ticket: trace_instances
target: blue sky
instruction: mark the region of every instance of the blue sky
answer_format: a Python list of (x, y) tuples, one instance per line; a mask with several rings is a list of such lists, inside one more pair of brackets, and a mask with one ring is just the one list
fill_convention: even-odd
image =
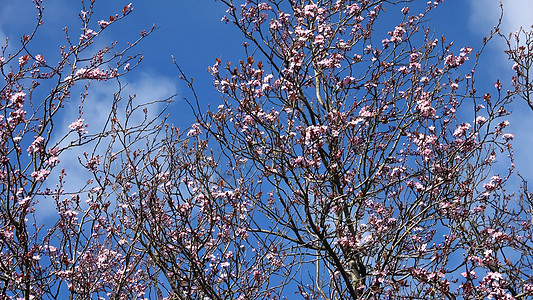
[[(178, 78), (178, 72), (171, 59), (172, 54), (189, 77), (194, 77), (194, 82), (202, 105), (216, 107), (220, 102), (220, 95), (213, 89), (211, 77), (206, 70), (208, 66), (213, 65), (215, 57), (235, 62), (245, 56), (242, 46), (243, 37), (232, 25), (220, 22), (226, 8), (220, 1), (208, 0), (156, 0), (156, 1), (133, 1), (134, 11), (125, 20), (110, 27), (97, 39), (97, 45), (103, 45), (118, 41), (120, 46), (137, 38), (141, 30), (149, 29), (154, 23), (158, 29), (138, 46), (134, 52), (142, 52), (145, 58), (141, 65), (122, 80), (128, 84), (126, 93), (137, 94), (138, 101), (149, 101), (177, 95), (170, 109), (171, 121), (179, 127), (186, 127), (195, 121), (191, 111), (183, 98), (191, 96), (186, 86)], [(438, 36), (445, 33), (448, 41), (454, 41), (457, 49), (468, 46), (478, 49), (482, 39), (496, 23), (499, 15), (499, 0), (446, 0), (431, 15), (430, 26)], [(65, 35), (62, 30), (66, 25), (73, 37), (78, 38), (80, 23), (77, 16), (81, 9), (80, 1), (54, 0), (45, 0), (44, 24), (30, 48), (36, 53), (42, 52), (48, 61), (58, 60), (59, 46), (65, 44)], [(8, 52), (18, 46), (21, 34), (26, 34), (33, 28), (35, 11), (30, 0), (0, 0), (0, 41), (9, 36), (11, 45)], [(532, 113), (524, 102), (516, 102), (512, 107), (514, 112), (510, 119), (516, 138), (514, 142), (516, 159), (519, 172), (533, 179), (533, 159), (529, 154), (529, 147), (533, 142), (533, 137), (530, 133)], [(499, 77), (509, 89), (509, 80), (512, 75), (511, 64), (505, 57), (503, 41), (497, 39), (487, 50), (477, 80), (480, 85), (479, 90), (488, 90)], [(106, 114), (102, 113), (116, 88), (116, 83), (95, 83), (87, 100), (88, 106), (83, 116), (94, 130), (104, 123)], [(511, 32), (533, 21), (533, 2), (529, 0), (506, 0), (503, 32)], [(120, 11), (129, 1), (96, 1), (93, 23), (96, 28), (96, 22)], [(73, 96), (73, 105), (67, 108), (63, 116), (64, 132), (68, 131), (67, 126), (78, 117), (76, 101)], [(77, 154), (73, 152), (64, 154), (62, 161), (64, 167), (78, 169)]]

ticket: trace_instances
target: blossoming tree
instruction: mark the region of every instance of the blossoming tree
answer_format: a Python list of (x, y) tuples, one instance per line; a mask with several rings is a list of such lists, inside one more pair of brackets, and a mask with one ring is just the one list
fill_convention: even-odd
[[(127, 131), (131, 142), (149, 136), (156, 125), (153, 119), (147, 119), (135, 125), (122, 126), (139, 107), (131, 107), (133, 97), (122, 101), (119, 88), (110, 106), (108, 122), (103, 128), (89, 128), (83, 117), (84, 101), (88, 94), (91, 82), (115, 80), (135, 67), (142, 57), (138, 54), (129, 54), (131, 49), (152, 31), (143, 31), (138, 39), (120, 48), (116, 43), (96, 48), (94, 42), (103, 31), (130, 14), (133, 8), (130, 3), (117, 13), (98, 21), (93, 10), (94, 1), (83, 2), (79, 16), (80, 32), (65, 31), (66, 37), (63, 45), (57, 45), (58, 53), (34, 52), (34, 43), (44, 24), (45, 15), (42, 1), (34, 0), (36, 20), (33, 31), (22, 36), (20, 42), (9, 40), (1, 41), (0, 68), (2, 79), (0, 94), (0, 178), (1, 186), (0, 209), (0, 299), (65, 299), (67, 293), (73, 298), (88, 299), (96, 292), (113, 290), (124, 294), (137, 293), (137, 286), (151, 278), (149, 272), (127, 259), (120, 250), (107, 242), (112, 236), (106, 237), (103, 222), (109, 203), (94, 201), (80, 206), (80, 195), (96, 198), (98, 189), (89, 179), (86, 186), (66, 187), (65, 181), (70, 170), (61, 169), (61, 158), (65, 153), (87, 146), (97, 149), (100, 144), (113, 145), (105, 137), (116, 138)], [(90, 171), (100, 162), (100, 155), (84, 153), (79, 161)], [(71, 94), (81, 92), (79, 114), (69, 116), (67, 107), (75, 105), (77, 97)], [(42, 206), (56, 208), (57, 215), (49, 219), (43, 218)], [(132, 110), (121, 119), (117, 109), (121, 102)], [(120, 267), (127, 270), (118, 280), (111, 280)]]
[[(0, 284), (2, 299), (16, 298), (81, 299), (279, 299), (296, 297), (306, 299), (529, 299), (533, 297), (531, 197), (526, 188), (513, 194), (503, 187), (514, 171), (507, 108), (516, 93), (529, 101), (529, 47), (510, 46), (509, 55), (516, 63), (515, 90), (506, 92), (499, 80), (490, 89), (480, 93), (474, 77), (481, 53), (467, 46), (458, 48), (427, 26), (428, 15), (438, 10), (439, 1), (429, 2), (350, 0), (324, 1), (276, 0), (220, 0), (229, 7), (222, 21), (235, 25), (245, 36), (244, 59), (234, 64), (219, 59), (208, 69), (223, 100), (216, 109), (204, 111), (191, 102), (198, 121), (185, 131), (164, 124), (164, 115), (148, 115), (149, 103), (136, 105), (133, 95), (122, 101), (120, 84), (104, 128), (95, 132), (82, 116), (89, 87), (81, 95), (80, 115), (72, 118), (66, 136), (56, 124), (76, 83), (115, 79), (134, 67), (140, 57), (125, 54), (136, 42), (113, 52), (114, 44), (96, 51), (89, 47), (102, 31), (132, 12), (128, 4), (121, 13), (102, 20), (93, 16), (93, 1), (83, 7), (79, 17), (83, 27), (78, 40), (67, 38), (58, 66), (49, 64), (44, 55), (27, 50), (35, 33), (23, 37), (21, 49), (9, 55), (4, 48), (0, 62), (4, 83), (0, 96), (2, 114), (0, 118), (1, 139)], [(79, 161), (90, 175), (85, 185), (74, 190), (67, 184), (69, 169), (54, 173), (68, 149), (91, 149), (79, 154)], [(52, 201), (58, 210), (55, 224), (39, 223), (37, 201)], [(38, 88), (46, 82), (55, 83), (49, 95)], [(36, 1), (38, 17), (36, 31), (42, 24), (41, 1)], [(193, 81), (178, 69), (195, 97)], [(497, 27), (482, 44), (483, 48), (499, 32)], [(141, 113), (141, 122), (132, 122)]]
[[(511, 144), (514, 136), (506, 131), (508, 114), (506, 107), (518, 90), (526, 98), (530, 87), (527, 78), (515, 79), (516, 91), (504, 92), (500, 81), (495, 82), (493, 89), (483, 93), (476, 90), (475, 73), (481, 52), (475, 55), (471, 47), (457, 48), (426, 26), (426, 16), (438, 7), (440, 1), (429, 2), (423, 7), (404, 2), (378, 1), (241, 1), (221, 0), (229, 7), (223, 20), (236, 26), (248, 41), (244, 45), (246, 57), (235, 65), (218, 60), (209, 70), (225, 102), (206, 114), (198, 112), (198, 125), (220, 148), (221, 156), (215, 178), (227, 191), (221, 197), (235, 208), (246, 207), (248, 214), (232, 226), (246, 232), (246, 243), (236, 241), (216, 246), (215, 259), (208, 268), (220, 297), (261, 298), (281, 298), (289, 291), (298, 293), (305, 299), (383, 299), (474, 298), (521, 299), (533, 296), (532, 269), (531, 200), (527, 193), (515, 194), (507, 192), (502, 186), (513, 172)], [(524, 55), (512, 57), (522, 69), (530, 69)], [(495, 170), (496, 157), (510, 160), (507, 168)], [(253, 257), (254, 267), (243, 267), (243, 257)], [(498, 31), (497, 27), (483, 42), (483, 48)], [(237, 287), (248, 285), (242, 292)], [(233, 236), (243, 237), (237, 230)], [(526, 52), (523, 46), (516, 51)], [(230, 253), (228, 247), (238, 249)]]

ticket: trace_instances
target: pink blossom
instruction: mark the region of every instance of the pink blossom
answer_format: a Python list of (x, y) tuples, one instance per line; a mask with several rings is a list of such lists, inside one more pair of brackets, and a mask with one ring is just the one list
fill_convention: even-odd
[(50, 166), (50, 167), (54, 167), (58, 162), (59, 164), (59, 161), (58, 156), (51, 156), (46, 162), (46, 164)]
[(43, 149), (45, 139), (41, 136), (37, 136), (32, 143), (28, 148), (27, 151), (29, 155), (36, 153), (44, 153), (44, 147)]
[(494, 85), (496, 89), (497, 88), (499, 90), (501, 90), (502, 86), (502, 82), (501, 84), (500, 80), (497, 80)]
[(22, 108), (23, 105), (25, 101), (25, 95), (27, 95), (23, 92), (17, 92), (10, 97), (10, 101), (12, 105), (13, 105), (17, 108)]
[(77, 76), (81, 79), (88, 79), (105, 80), (109, 78), (110, 76), (108, 72), (109, 71), (104, 71), (97, 68), (92, 69), (88, 70), (84, 68), (81, 68), (76, 71), (75, 76)]
[(46, 62), (46, 61), (42, 55), (40, 54), (39, 54), (35, 56), (35, 59), (41, 64), (45, 64)]
[(469, 123), (463, 123), (454, 131), (453, 136), (457, 137), (461, 137), (466, 135), (467, 131), (471, 126)]
[(80, 34), (80, 41), (83, 42), (88, 40), (97, 35), (97, 34), (98, 33), (91, 29), (87, 29), (81, 36)]
[(308, 145), (312, 143), (312, 142), (320, 139), (322, 135), (326, 132), (328, 127), (326, 126), (321, 126), (313, 125), (308, 127), (307, 127), (305, 131), (305, 144)]
[(483, 186), (486, 190), (486, 191), (490, 192), (496, 190), (501, 184), (503, 180), (503, 179), (496, 175), (497, 176), (492, 176), (490, 182), (488, 183), (484, 183)]
[(477, 279), (477, 277), (475, 271), (471, 270), (473, 271), (466, 272), (462, 272), (461, 275), (466, 278), (469, 279)]
[(468, 59), (467, 55), (471, 53), (472, 52), (472, 48), (471, 47), (461, 48), (461, 54), (460, 52), (459, 56), (455, 56), (452, 54), (448, 55), (445, 59), (445, 63), (448, 67), (453, 68), (455, 68), (461, 65), (466, 61), (468, 60)]
[(486, 118), (482, 116), (478, 116), (477, 118), (476, 116), (475, 123), (476, 123), (480, 125), (484, 124), (486, 122)]
[(406, 30), (401, 26), (396, 26), (394, 31), (393, 32), (389, 32), (389, 35), (391, 35), (390, 42), (395, 43), (401, 43), (399, 42), (403, 41), (403, 37), (406, 32)]
[(29, 55), (23, 55), (25, 56), (20, 56), (18, 60), (20, 68), (21, 67), (23, 67), (28, 61), (30, 57)]
[(513, 140), (514, 138), (514, 134), (510, 133), (507, 133), (503, 135), (502, 138), (506, 141)]
[(200, 126), (200, 124), (198, 123), (196, 123), (192, 125), (191, 128), (187, 134), (187, 136), (193, 136), (197, 135), (201, 133)]
[(10, 118), (9, 116), (8, 121), (11, 125), (15, 126), (22, 123), (26, 122), (25, 115), (26, 115), (26, 111), (25, 111), (20, 108), (16, 110), (11, 112), (10, 113)]
[(92, 172), (96, 172), (97, 170), (97, 164), (98, 166), (101, 162), (101, 157), (100, 155), (96, 155), (98, 156), (91, 157), (88, 161), (86, 165), (87, 168)]
[(318, 12), (318, 8), (316, 4), (308, 4), (310, 5), (305, 5), (304, 9), (304, 13), (305, 15), (310, 17), (314, 17), (317, 12)]
[(230, 263), (228, 262), (223, 262), (219, 265), (223, 268), (226, 268), (230, 266)]
[(270, 28), (273, 30), (279, 30), (277, 29), (281, 28), (282, 24), (276, 19), (272, 19), (270, 22)]
[(423, 117), (435, 117), (436, 113), (436, 109), (432, 107), (431, 102), (428, 97), (424, 97), (423, 99), (417, 101), (417, 105), (416, 108)]
[(107, 27), (110, 23), (110, 22), (104, 20), (100, 20), (99, 22), (98, 20), (98, 23), (101, 29), (103, 29)]
[(72, 130), (76, 131), (81, 134), (84, 133), (89, 133), (84, 129), (89, 126), (88, 125), (83, 123), (84, 119), (80, 118), (79, 118), (68, 126)]
[(346, 7), (351, 14), (355, 13), (355, 12), (359, 11), (360, 7), (356, 4), (358, 3), (353, 3), (355, 4), (351, 4)]
[(372, 117), (376, 115), (376, 114), (372, 107), (367, 106), (363, 106), (365, 107), (362, 107), (359, 113), (359, 116), (362, 117)]
[(31, 176), (37, 181), (43, 182), (47, 177), (50, 173), (50, 171), (49, 170), (41, 169), (42, 170), (35, 171), (31, 173)]

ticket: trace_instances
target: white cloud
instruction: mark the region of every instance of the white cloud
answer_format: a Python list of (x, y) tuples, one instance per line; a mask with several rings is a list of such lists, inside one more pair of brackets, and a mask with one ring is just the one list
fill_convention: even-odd
[[(149, 74), (140, 74), (136, 80), (129, 80), (121, 79), (124, 88), (121, 94), (123, 99), (117, 110), (118, 118), (123, 122), (126, 109), (125, 105), (129, 95), (136, 95), (132, 105), (134, 106), (153, 101), (166, 99), (177, 93), (177, 86), (175, 80), (166, 77), (156, 76)], [(113, 101), (113, 96), (117, 91), (117, 84), (113, 81), (103, 83), (94, 82), (89, 90), (89, 94), (85, 100), (83, 112), (81, 116), (88, 125), (87, 130), (89, 135), (99, 132), (106, 124)], [(65, 192), (78, 192), (92, 176), (90, 172), (80, 165), (79, 158), (84, 163), (83, 152), (92, 153), (95, 144), (91, 143), (85, 146), (80, 146), (64, 152), (59, 156), (60, 164), (54, 170), (46, 182), (48, 188), (54, 189), (60, 169), (65, 169), (67, 174), (65, 181)], [(56, 121), (55, 133), (54, 137), (57, 141), (48, 145), (52, 146), (70, 132), (68, 125), (77, 120), (79, 116), (78, 109), (80, 102), (73, 97), (72, 103), (66, 103), (61, 122)], [(40, 218), (46, 219), (55, 215), (56, 211), (55, 205), (50, 205), (51, 199), (45, 199), (46, 203), (39, 203), (37, 207)], [(163, 107), (163, 104), (148, 106), (148, 119), (155, 119)], [(141, 110), (130, 119), (129, 127), (142, 123), (144, 116)], [(60, 144), (65, 146), (77, 137), (77, 133), (70, 133), (69, 137)], [(103, 154), (108, 147), (104, 140), (96, 154)], [(82, 81), (76, 84), (77, 92), (73, 91), (72, 96), (77, 95), (83, 86)]]
[[(533, 24), (533, 1), (529, 0), (503, 0), (503, 8), (502, 33), (506, 34), (517, 30), (521, 27), (528, 28)], [(476, 31), (485, 34), (496, 24), (501, 14), (501, 12), (499, 0), (471, 0), (470, 3), (471, 7), (470, 26), (472, 31)]]
[[(533, 178), (533, 157), (528, 149), (533, 142), (533, 135), (531, 135), (531, 117), (533, 113), (521, 98), (516, 98), (509, 109), (514, 112), (509, 118), (511, 126), (508, 130), (516, 135), (513, 144), (516, 171), (528, 178)], [(533, 1), (529, 0), (503, 0), (503, 18), (501, 26), (501, 34), (507, 35), (520, 29), (531, 30), (530, 26), (533, 25)], [(469, 23), (472, 32), (486, 36), (497, 23), (501, 13), (499, 0), (470, 0), (471, 12)], [(508, 79), (505, 83), (509, 87), (510, 78), (515, 73), (511, 69), (512, 62), (509, 61), (507, 55), (503, 52), (507, 47), (503, 39), (496, 38), (489, 56), (485, 55), (485, 59), (491, 59), (489, 73), (485, 73), (483, 79), (493, 83), (496, 78), (504, 80)], [(509, 183), (515, 188), (519, 188), (519, 182), (513, 178)], [(503, 175), (506, 171), (505, 168), (499, 169)], [(505, 161), (505, 157), (501, 156), (500, 161)]]

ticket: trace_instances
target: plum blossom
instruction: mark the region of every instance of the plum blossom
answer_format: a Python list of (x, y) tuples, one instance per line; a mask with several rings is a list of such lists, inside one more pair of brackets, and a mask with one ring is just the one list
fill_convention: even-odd
[(97, 68), (92, 69), (88, 70), (84, 68), (79, 68), (81, 69), (76, 70), (75, 76), (79, 77), (81, 79), (88, 79), (105, 80), (109, 78), (110, 76), (108, 71), (104, 71)]
[(410, 54), (410, 61), (409, 68), (412, 69), (416, 70), (418, 71), (422, 69), (421, 64), (418, 60), (420, 53), (416, 53), (416, 52)]
[(84, 128), (88, 127), (88, 125), (83, 123), (84, 119), (80, 118), (79, 118), (68, 126), (72, 130), (76, 131), (81, 134), (84, 133), (88, 133)]
[(41, 64), (45, 64), (46, 62), (46, 61), (42, 55), (40, 54), (39, 54), (35, 56), (36, 61), (40, 63)]
[(50, 173), (50, 171), (49, 170), (41, 169), (42, 170), (35, 171), (31, 173), (31, 176), (37, 181), (43, 182), (47, 177)]
[(15, 126), (22, 123), (26, 122), (25, 116), (27, 112), (20, 108), (16, 110), (11, 112), (10, 113), (10, 117), (7, 119), (10, 124), (10, 125)]
[(100, 155), (96, 155), (96, 156), (90, 158), (87, 163), (86, 166), (91, 172), (96, 172), (97, 170), (97, 164), (98, 166), (101, 162), (101, 157)]
[(304, 12), (305, 16), (312, 17), (314, 17), (318, 11), (318, 8), (316, 4), (309, 4), (304, 7)]
[(496, 89), (501, 90), (502, 86), (502, 84), (500, 80), (497, 80), (494, 84), (494, 85)]
[(10, 97), (10, 103), (16, 107), (17, 108), (22, 108), (23, 105), (25, 101), (25, 96), (27, 95), (23, 92), (17, 92)]
[(97, 35), (97, 34), (98, 33), (91, 29), (87, 29), (81, 36), (80, 34), (80, 41), (83, 42), (88, 40)]
[(453, 136), (456, 137), (461, 137), (466, 135), (468, 129), (470, 129), (471, 125), (468, 123), (463, 123), (454, 131)]
[(502, 136), (502, 137), (505, 141), (509, 141), (514, 139), (514, 134), (510, 133), (507, 133)]
[(403, 41), (404, 33), (405, 35), (406, 31), (402, 26), (396, 26), (394, 31), (393, 32), (389, 32), (389, 35), (391, 35), (390, 42), (395, 43), (399, 43)]
[(36, 153), (44, 153), (44, 143), (45, 139), (41, 136), (37, 136), (32, 143), (28, 148), (27, 151), (29, 155)]
[(424, 95), (421, 99), (417, 101), (417, 104), (416, 108), (423, 117), (435, 117), (436, 115), (436, 111), (434, 107), (432, 107), (431, 102), (428, 95)]
[(374, 117), (376, 114), (372, 107), (366, 106), (365, 106), (361, 108), (359, 115), (361, 117)]
[(107, 27), (110, 23), (110, 22), (104, 20), (100, 20), (99, 22), (98, 20), (98, 23), (101, 29), (103, 29)]
[(314, 140), (320, 139), (321, 135), (326, 132), (328, 128), (327, 126), (321, 126), (313, 125), (308, 127), (307, 127), (305, 131), (305, 144), (308, 145)]
[(195, 123), (190, 127), (192, 128), (188, 131), (187, 136), (193, 136), (197, 135), (201, 133), (200, 125), (199, 123)]
[(485, 123), (486, 122), (486, 118), (482, 116), (478, 116), (477, 118), (476, 116), (475, 122), (476, 124), (481, 125)]
[(30, 57), (29, 55), (23, 55), (25, 56), (20, 56), (18, 60), (20, 68), (21, 67), (23, 67), (28, 61)]
[(273, 30), (279, 30), (277, 29), (281, 28), (282, 24), (276, 19), (272, 19), (270, 22), (270, 28)]
[(417, 150), (419, 154), (423, 155), (426, 161), (434, 157), (434, 152), (433, 150), (436, 145), (438, 140), (437, 136), (433, 134), (428, 134), (419, 133), (415, 134), (410, 134), (409, 136), (413, 141), (414, 144), (418, 146)]
[(488, 183), (484, 183), (483, 186), (486, 190), (488, 192), (494, 191), (495, 190), (500, 186), (503, 181), (503, 179), (496, 175), (494, 176), (492, 176), (490, 182)]
[(461, 48), (461, 54), (460, 52), (459, 56), (455, 56), (452, 54), (448, 55), (445, 59), (445, 64), (450, 68), (454, 68), (458, 67), (467, 61), (468, 59), (467, 55), (468, 55), (472, 52), (472, 48), (471, 47)]

